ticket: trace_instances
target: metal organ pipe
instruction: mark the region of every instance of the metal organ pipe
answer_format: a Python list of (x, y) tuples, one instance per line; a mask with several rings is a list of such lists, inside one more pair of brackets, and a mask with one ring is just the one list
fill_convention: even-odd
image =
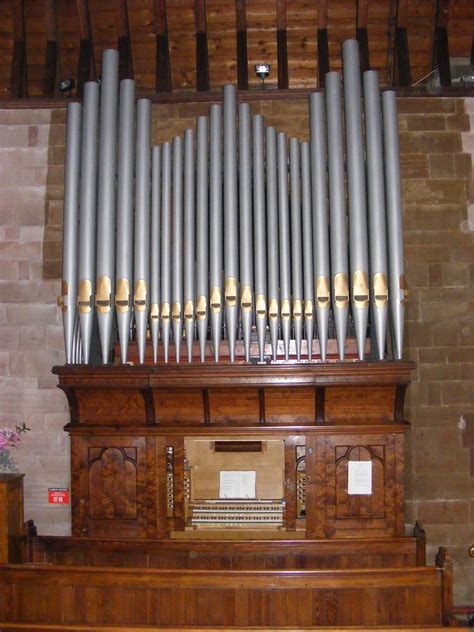
[(372, 309), (371, 316), (375, 329), (378, 359), (383, 360), (385, 355), (385, 347), (387, 312), (388, 297), (387, 274), (387, 250), (386, 227), (384, 175), (383, 168), (383, 146), (381, 104), (378, 75), (376, 71), (366, 71), (363, 76), (364, 92), (366, 144), (367, 161), (368, 205), (370, 258), (371, 280), (371, 303)]
[(111, 303), (115, 290), (114, 274), (115, 270), (116, 191), (117, 120), (118, 102), (118, 72), (119, 58), (118, 51), (109, 49), (103, 51), (102, 60), (102, 70), (100, 120), (99, 154), (98, 175), (97, 254), (96, 308), (99, 328), (100, 344), (103, 364), (108, 364), (112, 340), (113, 312)]
[(95, 82), (85, 82), (84, 87), (84, 94), (81, 151), (81, 161), (79, 242), (78, 273), (79, 284), (77, 302), (84, 363), (88, 364), (90, 360), (91, 340), (94, 317), (96, 239), (96, 226), (97, 162), (98, 158), (97, 145), (97, 139), (99, 108), (99, 85)]
[(408, 292), (404, 272), (402, 220), (399, 147), (397, 116), (396, 95), (395, 91), (384, 91), (382, 95), (384, 140), (385, 175), (387, 210), (388, 244), (388, 255), (390, 280), (389, 289), (389, 297), (394, 333), (394, 354), (396, 359), (402, 359), (404, 314)]
[(61, 296), (58, 297), (58, 304), (62, 309), (64, 337), (65, 341), (66, 363), (71, 365), (76, 357), (73, 342), (76, 317), (77, 273), (77, 245), (79, 194), (79, 176), (81, 137), (81, 124), (82, 108), (79, 103), (70, 103), (67, 110), (67, 124), (65, 162), (64, 202), (63, 223), (63, 248)]
[(120, 82), (119, 131), (117, 188), (117, 216), (115, 305), (120, 348), (121, 362), (125, 363), (127, 359), (128, 344), (130, 336), (130, 327), (132, 310), (131, 289), (133, 281), (133, 249), (134, 231), (133, 218), (134, 198), (133, 184), (135, 157), (135, 85), (133, 80), (125, 79)]
[[(144, 363), (149, 335), (153, 362), (168, 362), (170, 340), (174, 342), (176, 363), (180, 362), (184, 326), (187, 361), (192, 362), (198, 347), (200, 362), (206, 362), (210, 339), (210, 356), (219, 363), (224, 330), (227, 338), (226, 361), (270, 361), (265, 356), (268, 341), (274, 363), (282, 352), (285, 361), (328, 361), (332, 313), (339, 360), (345, 360), (350, 295), (358, 359), (364, 358), (369, 310), (377, 357), (384, 360), (388, 304), (390, 300), (394, 355), (401, 359), (403, 340), (403, 311), (407, 294), (404, 277), (398, 137), (395, 93), (385, 92), (381, 101), (377, 72), (364, 73), (364, 124), (357, 42), (348, 40), (343, 45), (345, 137), (340, 74), (331, 71), (326, 77), (326, 93), (313, 93), (309, 98), (310, 142), (302, 142), (285, 134), (265, 125), (262, 115), (252, 115), (248, 103), (237, 106), (234, 86), (223, 87), (223, 105), (211, 105), (209, 115), (197, 117), (196, 129), (151, 148), (151, 102), (144, 98), (136, 102), (134, 81), (122, 80), (118, 99), (118, 57), (116, 51), (104, 51), (100, 106), (98, 83), (86, 82), (82, 124), (80, 104), (69, 105), (66, 144), (63, 277), (62, 305), (67, 363), (90, 362), (92, 322), (97, 312), (102, 362), (109, 362), (114, 317), (110, 300), (114, 287), (120, 362), (128, 362), (130, 334), (136, 336), (138, 363)], [(243, 347), (235, 345), (240, 317)], [(319, 353), (313, 351), (316, 316)]]

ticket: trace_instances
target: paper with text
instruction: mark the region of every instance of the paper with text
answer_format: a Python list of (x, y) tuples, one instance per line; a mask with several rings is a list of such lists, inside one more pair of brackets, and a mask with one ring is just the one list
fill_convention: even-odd
[(368, 495), (372, 494), (372, 461), (349, 461), (348, 466), (348, 495)]
[(219, 496), (221, 499), (226, 498), (256, 498), (256, 471), (220, 471), (220, 475)]

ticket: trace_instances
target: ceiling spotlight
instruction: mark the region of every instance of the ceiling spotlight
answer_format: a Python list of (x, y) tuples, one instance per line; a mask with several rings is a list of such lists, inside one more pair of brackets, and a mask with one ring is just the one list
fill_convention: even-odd
[(71, 77), (60, 81), (58, 86), (60, 92), (69, 92), (73, 89), (75, 85), (75, 81)]
[(265, 63), (258, 63), (260, 64), (255, 64), (255, 73), (257, 77), (261, 79), (264, 88), (264, 83), (267, 76), (269, 75), (270, 71), (270, 65)]

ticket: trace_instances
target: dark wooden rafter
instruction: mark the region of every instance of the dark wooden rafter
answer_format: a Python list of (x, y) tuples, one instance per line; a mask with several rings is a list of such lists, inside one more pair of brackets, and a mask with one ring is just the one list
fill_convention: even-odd
[(287, 36), (287, 11), (286, 0), (277, 0), (277, 58), (278, 80), (278, 89), (287, 89), (289, 86), (288, 63)]
[(156, 36), (156, 73), (155, 86), (156, 92), (172, 92), (171, 68), (166, 8), (166, 4), (165, 0), (155, 0), (154, 5), (155, 24)]
[(471, 45), (470, 62), (471, 65), (474, 65), (474, 32), (472, 35)]
[(327, 0), (322, 0), (317, 3), (317, 46), (318, 58), (317, 62), (318, 70), (318, 86), (322, 89), (325, 85), (325, 74), (330, 71), (329, 56), (328, 33), (327, 25), (328, 23), (328, 17)]
[(77, 77), (77, 96), (82, 98), (84, 83), (92, 79), (96, 79), (97, 75), (95, 61), (89, 11), (88, 4), (88, 0), (76, 0), (76, 6), (80, 28), (80, 44)]
[(131, 43), (129, 24), (127, 0), (116, 0), (116, 13), (118, 37), (119, 65), (119, 79), (133, 78), (133, 67)]
[(194, 3), (196, 34), (196, 87), (197, 91), (210, 91), (209, 65), (208, 46), (206, 10), (206, 0), (195, 0)]
[(449, 17), (448, 13), (449, 7), (449, 0), (437, 0), (436, 4), (432, 50), (432, 68), (438, 68), (441, 87), (451, 87), (451, 77), (449, 51), (448, 38), (448, 29), (447, 31)]
[(362, 73), (369, 69), (370, 65), (369, 60), (368, 31), (367, 29), (368, 25), (368, 0), (357, 0), (357, 15), (356, 34), (356, 38), (359, 44), (360, 54), (360, 64)]
[(387, 85), (410, 87), (412, 82), (408, 40), (407, 26), (408, 22), (408, 0), (392, 0), (390, 4), (389, 23), (388, 34), (389, 38), (387, 60)]
[(28, 97), (27, 78), (27, 68), (24, 15), (24, 4), (23, 0), (11, 0), (11, 9), (13, 32), (13, 52), (10, 79), (10, 93), (12, 98)]
[(235, 6), (236, 10), (236, 26), (237, 48), (237, 81), (239, 90), (248, 90), (249, 85), (248, 76), (248, 63), (247, 40), (246, 0), (236, 0)]
[(60, 76), (59, 59), (59, 49), (57, 31), (56, 4), (53, 0), (45, 0), (45, 12), (47, 27), (47, 40), (45, 62), (43, 76), (43, 88), (42, 92), (44, 97), (51, 97), (58, 96), (58, 81)]

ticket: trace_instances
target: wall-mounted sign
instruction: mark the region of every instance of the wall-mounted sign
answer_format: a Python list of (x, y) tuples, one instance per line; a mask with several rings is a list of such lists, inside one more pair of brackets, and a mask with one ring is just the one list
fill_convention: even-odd
[(69, 502), (69, 488), (48, 488), (48, 503), (56, 505), (67, 505)]

